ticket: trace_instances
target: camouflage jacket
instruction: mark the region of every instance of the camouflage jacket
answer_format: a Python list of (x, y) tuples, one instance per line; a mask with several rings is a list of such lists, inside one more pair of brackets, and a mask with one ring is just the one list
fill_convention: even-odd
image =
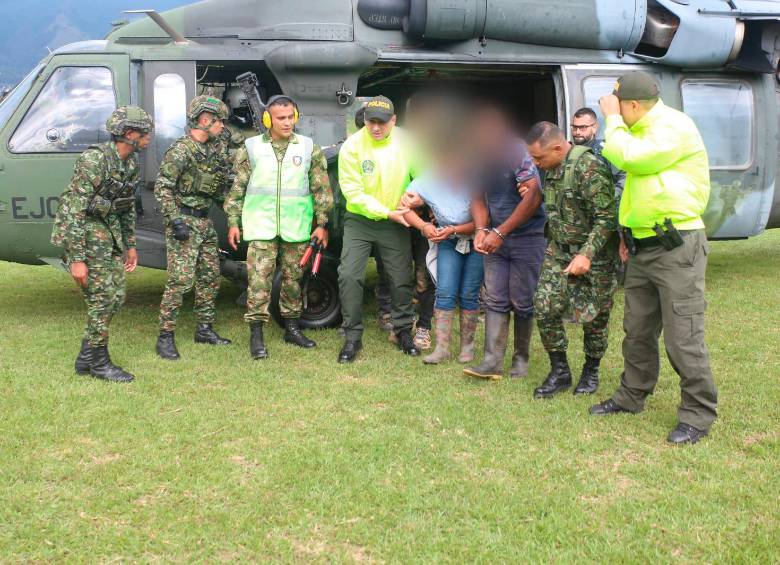
[[(327, 169), (327, 161), (320, 146), (314, 144), (309, 175), (309, 185), (314, 201), (314, 214), (318, 226), (325, 226), (328, 221), (329, 215), (333, 207), (334, 200)], [(224, 208), (228, 221), (228, 227), (239, 227), (243, 209), (243, 203), (247, 188), (252, 172), (246, 145), (237, 152), (235, 164), (235, 181), (225, 201)], [(283, 159), (289, 143), (295, 141), (295, 134), (288, 140), (282, 140), (272, 141), (272, 146), (279, 162)], [(269, 133), (263, 133), (263, 140), (267, 143), (270, 139)]]
[(212, 202), (222, 203), (227, 188), (231, 171), (231, 163), (226, 142), (221, 136), (204, 143), (197, 142), (188, 135), (180, 138), (168, 149), (161, 164), (154, 190), (162, 214), (169, 221), (181, 217), (180, 206), (187, 206), (199, 210), (210, 209)]
[[(556, 243), (572, 246), (581, 245), (579, 252), (592, 260), (598, 256), (615, 252), (608, 244), (615, 241), (617, 226), (614, 187), (610, 170), (599, 157), (588, 151), (575, 162), (571, 162), (572, 152), (569, 153), (563, 163), (545, 174), (544, 187), (544, 198), (548, 221), (548, 235), (550, 240)], [(570, 167), (569, 186), (565, 186), (566, 168)]]
[(72, 180), (61, 196), (54, 223), (51, 239), (52, 244), (65, 248), (66, 259), (69, 263), (85, 261), (86, 257), (86, 233), (94, 231), (104, 232), (103, 241), (113, 241), (114, 248), (119, 252), (136, 246), (135, 229), (136, 216), (134, 194), (127, 210), (120, 212), (111, 211), (103, 216), (89, 212), (94, 197), (112, 181), (135, 186), (138, 181), (140, 168), (136, 154), (131, 154), (124, 162), (119, 156), (114, 142), (107, 142), (99, 146), (90, 148), (80, 155), (75, 164)]
[(243, 128), (231, 123), (230, 124), (226, 124), (221, 137), (227, 144), (230, 157), (231, 163), (235, 164), (235, 158), (239, 150), (244, 146), (244, 142), (249, 138), (254, 136), (259, 135), (259, 131), (253, 128)]

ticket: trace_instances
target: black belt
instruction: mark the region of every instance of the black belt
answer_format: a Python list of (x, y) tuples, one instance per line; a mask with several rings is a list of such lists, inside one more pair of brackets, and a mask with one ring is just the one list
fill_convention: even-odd
[(184, 205), (179, 207), (181, 214), (200, 218), (204, 218), (208, 217), (209, 213), (209, 209), (200, 210)]
[[(652, 236), (646, 238), (638, 239), (634, 239), (637, 248), (640, 249), (658, 247), (662, 246), (661, 239), (657, 236)], [(679, 230), (680, 235), (684, 237), (699, 230)]]

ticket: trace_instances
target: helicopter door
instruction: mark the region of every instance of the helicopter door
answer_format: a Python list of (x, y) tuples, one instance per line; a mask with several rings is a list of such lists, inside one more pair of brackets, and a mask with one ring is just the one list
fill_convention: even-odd
[(129, 56), (120, 54), (64, 54), (54, 56), (35, 81), (0, 133), (0, 176), (3, 186), (1, 198), (9, 203), (5, 211), (10, 217), (0, 224), (5, 245), (21, 260), (34, 263), (43, 257), (57, 257), (61, 252), (49, 244), (52, 222), (57, 209), (60, 195), (70, 180), (77, 157), (90, 146), (111, 139), (105, 128), (105, 121), (116, 107), (130, 103)]
[[(144, 168), (144, 188), (141, 192), (141, 203), (137, 227), (157, 232), (163, 231), (162, 221), (153, 192), (154, 184), (161, 161), (169, 147), (180, 137), (185, 134), (187, 102), (196, 96), (196, 69), (194, 61), (144, 61), (141, 68), (141, 79), (143, 86), (142, 106), (155, 119), (155, 134), (150, 146), (142, 157)], [(165, 263), (160, 249), (155, 249), (155, 255), (163, 268)], [(147, 250), (145, 261), (151, 261), (150, 250)]]
[[(777, 107), (774, 101), (774, 88), (771, 75), (762, 75), (680, 72), (655, 66), (627, 65), (572, 65), (563, 67), (563, 76), (567, 91), (567, 129), (573, 112), (586, 105), (596, 112), (603, 131), (603, 120), (598, 103), (600, 97), (611, 92), (618, 77), (632, 70), (643, 70), (655, 75), (660, 84), (663, 101), (670, 106), (685, 111), (696, 123), (706, 146), (710, 163), (711, 193), (704, 219), (708, 236), (715, 239), (742, 238), (758, 234), (764, 229), (771, 208), (775, 178), (775, 166), (769, 166), (769, 158), (777, 152)], [(761, 110), (762, 120), (756, 121), (756, 108)]]

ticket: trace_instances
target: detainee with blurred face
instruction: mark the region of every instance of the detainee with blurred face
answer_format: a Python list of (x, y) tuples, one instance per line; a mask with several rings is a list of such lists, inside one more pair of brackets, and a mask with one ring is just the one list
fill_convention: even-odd
[(462, 127), (462, 120), (451, 119), (465, 111), (459, 99), (436, 96), (420, 107), (425, 110), (412, 125), (431, 163), (424, 174), (412, 181), (402, 202), (412, 207), (427, 205), (432, 211), (432, 218), (422, 218), (412, 211), (406, 213), (405, 218), (414, 229), (419, 231), (423, 241), (430, 242), (436, 255), (435, 270), (436, 278), (434, 320), (436, 349), (422, 360), (427, 364), (438, 364), (450, 359), (450, 341), (456, 313), (460, 308), (460, 344), (459, 363), (470, 363), (474, 357), (474, 343), (479, 311), (479, 295), (483, 279), (483, 257), (473, 246), (474, 224), (471, 212), (472, 191), (470, 173), (472, 157), (466, 143), (469, 139)]
[[(478, 378), (497, 380), (503, 377), (504, 359), (509, 331), (510, 314), (514, 312), (514, 350), (510, 377), (525, 377), (528, 372), (530, 342), (533, 331), (533, 298), (546, 245), (544, 234), (545, 217), (538, 173), (524, 143), (512, 130), (504, 114), (493, 106), (481, 106), (474, 109), (473, 143), (480, 155), (478, 190), (472, 200), (472, 211), (476, 232), (474, 248), (484, 255), (485, 352), (482, 364), (464, 369), (464, 374)], [(529, 189), (523, 197), (519, 194), (518, 185), (528, 184)]]

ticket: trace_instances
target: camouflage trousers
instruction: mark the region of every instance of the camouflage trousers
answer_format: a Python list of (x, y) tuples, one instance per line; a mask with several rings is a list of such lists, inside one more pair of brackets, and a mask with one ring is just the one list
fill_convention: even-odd
[(573, 256), (556, 251), (554, 247), (548, 247), (542, 267), (539, 282), (534, 298), (534, 308), (541, 340), (546, 352), (566, 352), (568, 345), (564, 322), (574, 322), (583, 324), (584, 344), (585, 354), (589, 357), (600, 359), (605, 355), (608, 344), (609, 322), (614, 296), (617, 286), (616, 271), (617, 265), (614, 260), (594, 261), (589, 272), (581, 276), (570, 276), (563, 273)]
[(295, 243), (285, 242), (277, 238), (269, 241), (250, 241), (246, 261), (248, 276), (247, 301), (247, 311), (244, 318), (247, 323), (261, 322), (266, 323), (269, 319), (269, 310), (272, 286), (277, 264), (279, 262), (282, 275), (282, 283), (279, 302), (281, 316), (286, 319), (300, 318), (302, 308), (302, 295), (300, 282), (303, 275), (303, 270), (299, 263), (309, 243), (307, 242)]
[(168, 266), (168, 277), (160, 308), (160, 331), (174, 331), (179, 311), (185, 294), (194, 288), (194, 303), (193, 310), (197, 323), (212, 324), (215, 318), (215, 304), (220, 284), (220, 270), (217, 235), (210, 218), (183, 217), (190, 230), (190, 238), (185, 241), (177, 241), (173, 236), (173, 230), (169, 225), (166, 229), (166, 235)]
[(84, 336), (89, 342), (92, 347), (107, 346), (109, 334), (109, 325), (113, 317), (119, 310), (124, 302), (126, 294), (126, 283), (124, 267), (121, 253), (115, 248), (112, 236), (107, 231), (98, 233), (94, 232), (88, 232), (86, 238), (86, 263), (88, 270), (87, 286), (81, 289), (87, 306), (87, 321)]

